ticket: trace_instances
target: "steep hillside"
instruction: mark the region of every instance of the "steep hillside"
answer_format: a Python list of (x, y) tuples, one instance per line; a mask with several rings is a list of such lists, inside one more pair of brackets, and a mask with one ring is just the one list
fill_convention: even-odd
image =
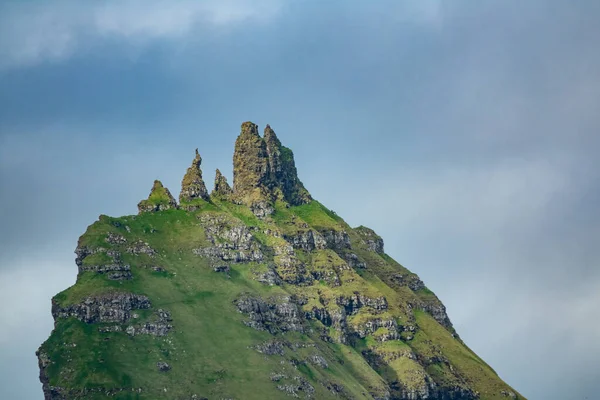
[(217, 169), (214, 191), (209, 195), (200, 171), (201, 158), (198, 152), (183, 178), (179, 204), (159, 181), (155, 181), (149, 198), (139, 203), (139, 215), (115, 218), (102, 215), (80, 238), (76, 249), (77, 283), (52, 298), (53, 332), (37, 352), (45, 399), (163, 399), (283, 399), (292, 397), (322, 399), (518, 399), (524, 398), (502, 381), (493, 370), (461, 341), (447, 316), (445, 307), (414, 273), (407, 270), (384, 252), (384, 241), (371, 229), (364, 227), (351, 228), (344, 220), (312, 198), (297, 176), (292, 151), (284, 147), (268, 125), (262, 138), (253, 123), (245, 122), (235, 145), (233, 189)]

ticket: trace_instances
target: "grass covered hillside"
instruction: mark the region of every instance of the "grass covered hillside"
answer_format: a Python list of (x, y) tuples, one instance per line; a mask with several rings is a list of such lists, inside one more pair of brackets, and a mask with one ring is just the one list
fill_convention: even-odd
[(344, 220), (312, 198), (297, 176), (291, 150), (283, 147), (269, 126), (264, 138), (257, 134), (256, 124), (244, 123), (235, 148), (233, 189), (219, 172), (215, 188), (209, 197), (202, 178), (198, 153), (183, 180), (179, 205), (159, 181), (155, 182), (150, 196), (139, 204), (140, 215), (119, 217), (100, 216), (79, 239), (77, 250), (78, 282), (51, 299), (55, 328), (37, 352), (45, 399), (284, 399), (289, 398), (342, 399), (518, 399), (524, 398), (502, 381), (493, 370), (461, 341), (450, 323), (443, 305), (418, 277), (385, 254), (383, 239), (367, 227), (351, 228)]

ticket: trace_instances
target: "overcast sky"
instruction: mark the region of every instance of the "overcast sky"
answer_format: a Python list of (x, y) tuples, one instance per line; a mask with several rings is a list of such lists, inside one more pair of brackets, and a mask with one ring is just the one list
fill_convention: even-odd
[(197, 146), (202, 154), (206, 181), (212, 182), (216, 167), (231, 177), (233, 146), (243, 120), (272, 126), (284, 144), (294, 150), (301, 179), (312, 195), (354, 225), (366, 224), (384, 237), (387, 252), (417, 274), (442, 299), (461, 337), (511, 385), (531, 399), (597, 399), (600, 392), (600, 209), (600, 170), (597, 163), (600, 146), (600, 1), (485, 1), (385, 0), (368, 2), (276, 0), (256, 1), (137, 1), (0, 3), (0, 301), (3, 306), (0, 328), (0, 399), (43, 399), (34, 352), (51, 332), (50, 297), (74, 283), (77, 271), (73, 253), (78, 238), (100, 214), (117, 216), (137, 213), (136, 203), (147, 196), (154, 179), (160, 179), (175, 194)]

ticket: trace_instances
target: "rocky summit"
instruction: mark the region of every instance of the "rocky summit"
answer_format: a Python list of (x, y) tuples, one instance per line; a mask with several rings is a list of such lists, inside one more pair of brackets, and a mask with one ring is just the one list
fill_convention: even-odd
[(262, 138), (253, 122), (244, 122), (235, 144), (233, 189), (217, 169), (214, 189), (209, 196), (202, 178), (201, 159), (198, 151), (183, 178), (179, 204), (159, 180), (155, 181), (149, 197), (138, 204), (139, 214), (120, 217), (100, 216), (79, 239), (76, 250), (77, 283), (52, 298), (53, 332), (37, 352), (45, 399), (290, 399), (523, 399), (459, 338), (448, 317), (444, 306), (419, 278), (385, 253), (384, 240), (368, 227), (351, 228), (342, 218), (311, 197), (299, 179), (292, 151), (284, 146), (268, 125)]

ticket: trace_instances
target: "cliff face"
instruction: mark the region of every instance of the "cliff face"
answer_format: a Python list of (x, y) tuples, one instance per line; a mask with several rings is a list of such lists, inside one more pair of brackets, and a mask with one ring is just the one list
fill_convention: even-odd
[(218, 170), (210, 197), (203, 182), (198, 151), (183, 180), (179, 206), (164, 185), (156, 180), (148, 199), (139, 203), (139, 215), (115, 218), (102, 215), (80, 238), (76, 249), (77, 283), (52, 298), (53, 332), (37, 352), (45, 399), (109, 398), (136, 399), (271, 399), (295, 397), (321, 399), (523, 399), (459, 339), (443, 305), (418, 277), (385, 254), (383, 239), (367, 227), (350, 228), (340, 217), (310, 197), (297, 175), (292, 152), (283, 146), (269, 125), (261, 138), (255, 124), (246, 121), (235, 145), (233, 189)]

